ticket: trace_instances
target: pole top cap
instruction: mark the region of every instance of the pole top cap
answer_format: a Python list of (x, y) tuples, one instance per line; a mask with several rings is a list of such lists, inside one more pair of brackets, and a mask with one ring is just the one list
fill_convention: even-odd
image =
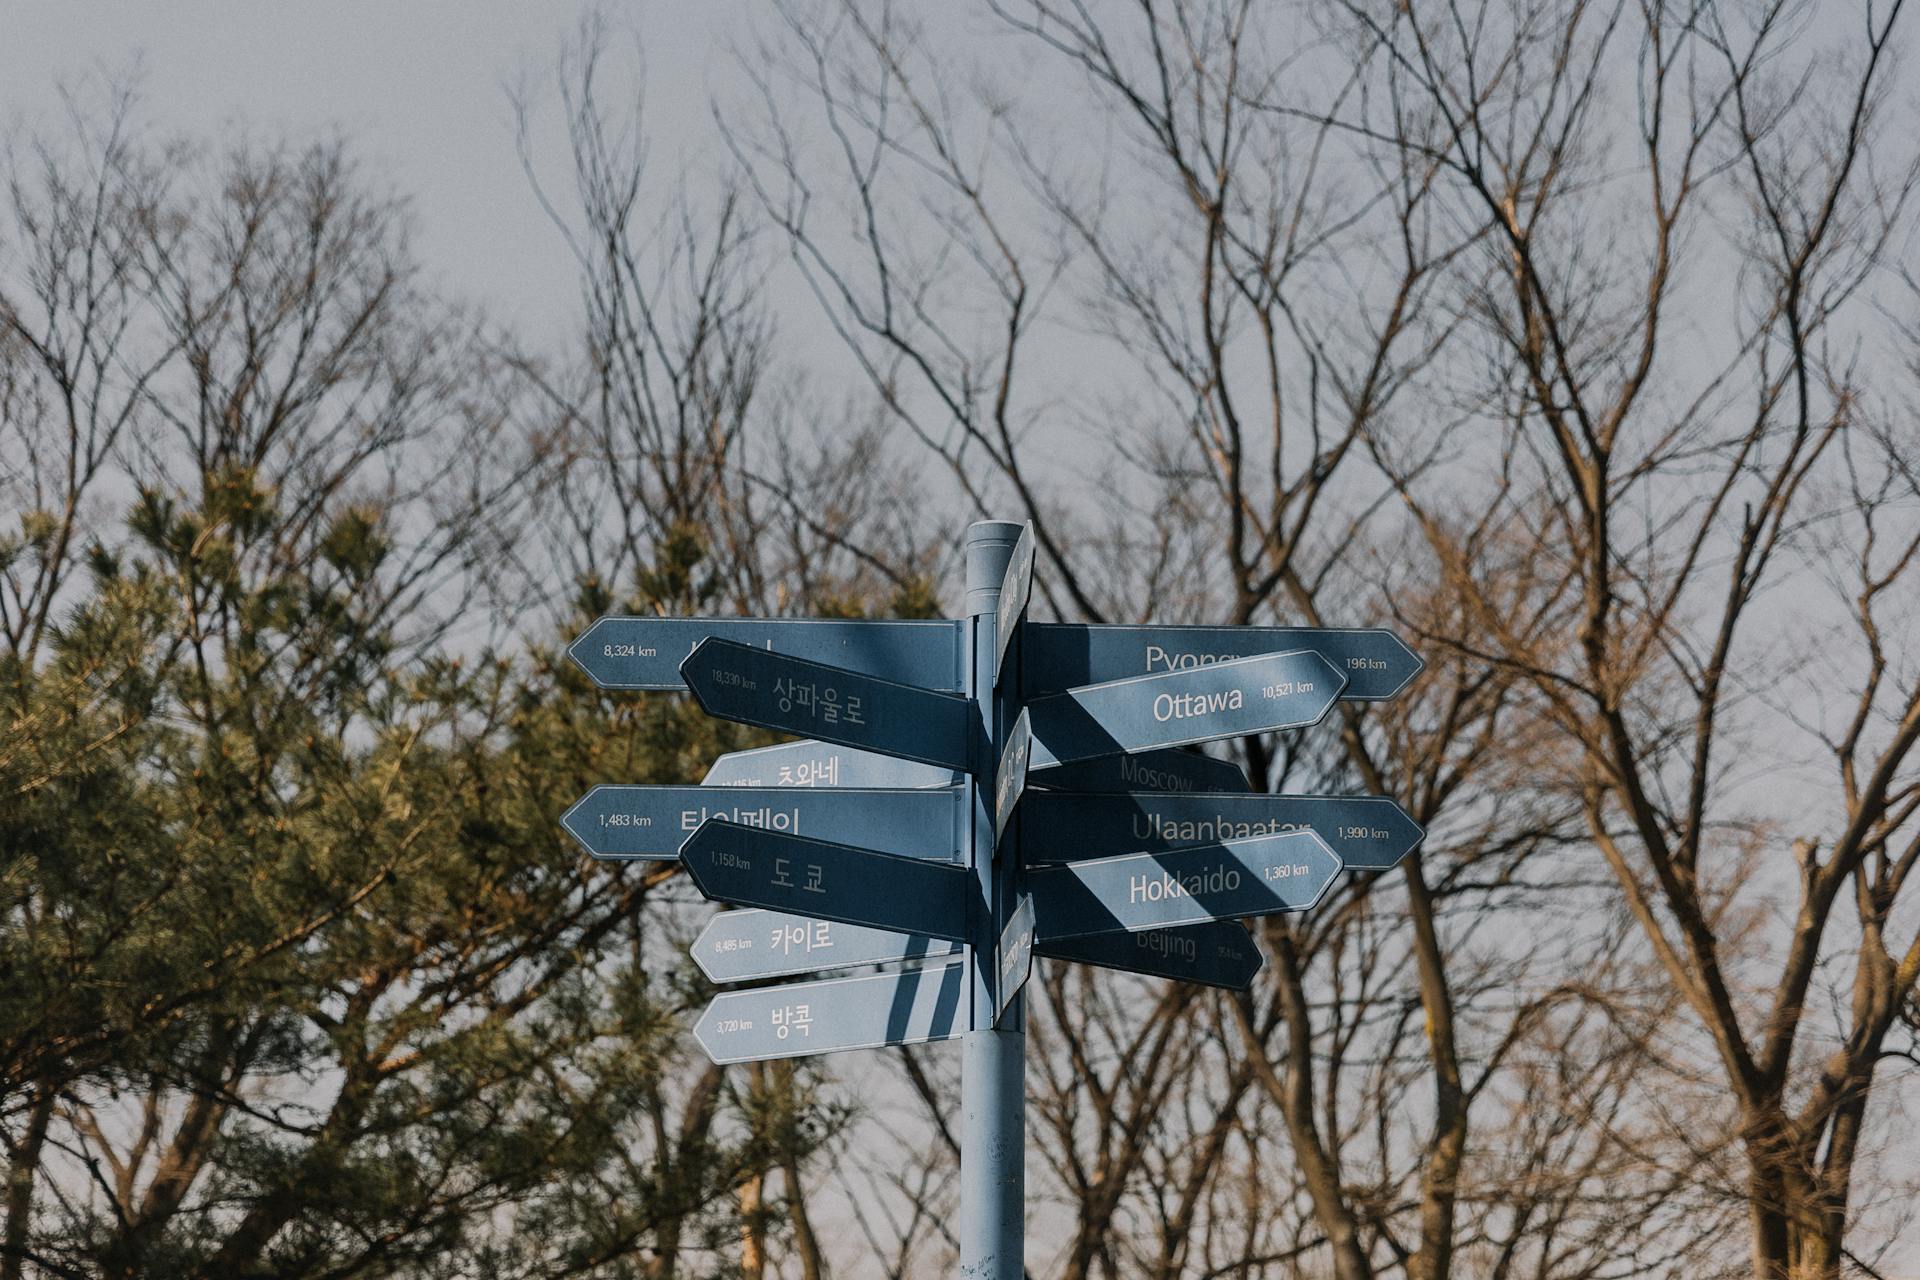
[(965, 534), (966, 605), (965, 612), (970, 616), (994, 612), (997, 607), (1001, 584), (1015, 544), (1025, 527), (1023, 522), (988, 520), (970, 523)]

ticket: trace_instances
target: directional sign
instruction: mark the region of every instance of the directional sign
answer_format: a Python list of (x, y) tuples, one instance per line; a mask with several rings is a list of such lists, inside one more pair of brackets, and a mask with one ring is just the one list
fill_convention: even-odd
[(1233, 660), (1166, 674), (1136, 677), (1072, 690), (1030, 702), (1034, 767), (1310, 725), (1318, 721), (1336, 699), (1345, 678), (1319, 655), (1303, 651)]
[(972, 705), (965, 697), (897, 683), (712, 637), (701, 642), (681, 666), (683, 677), (704, 711), (717, 717), (962, 771), (970, 767), (976, 726)]
[(973, 873), (960, 866), (888, 854), (848, 845), (787, 835), (715, 819), (707, 821), (681, 848), (681, 859), (696, 886), (708, 899), (799, 914), (822, 919), (961, 941), (966, 939), (967, 896)]
[(1028, 520), (1017, 539), (1003, 578), (998, 599), (994, 684), (999, 686), (1006, 653), (1016, 630), (1023, 621), (1031, 592), (1035, 545), (1033, 524)]
[(1030, 696), (1139, 675), (1191, 669), (1241, 657), (1306, 649), (1319, 654), (1348, 678), (1340, 696), (1351, 701), (1393, 698), (1425, 665), (1394, 633), (1383, 629), (1334, 629), (1239, 626), (1230, 627), (1055, 624), (1031, 624), (1025, 629), (1021, 665), (1024, 691)]
[(1023, 708), (1009, 733), (996, 773), (994, 800), (995, 838), (997, 843), (1025, 789), (1032, 742), (1028, 714)]
[(773, 831), (851, 843), (889, 853), (935, 860), (957, 859), (964, 837), (964, 792), (959, 787), (910, 791), (851, 789), (715, 788), (624, 785), (597, 785), (561, 817), (562, 826), (596, 857), (675, 859), (682, 843), (710, 817)]
[(755, 988), (719, 994), (711, 1001), (695, 1028), (695, 1035), (712, 1062), (726, 1064), (949, 1039), (968, 1031), (965, 1004), (965, 961), (893, 973)]
[(1244, 991), (1264, 965), (1264, 957), (1245, 928), (1233, 921), (1215, 921), (1192, 925), (1130, 932), (1113, 932), (1058, 939), (1038, 945), (1037, 950), (1045, 956), (1151, 976), (1169, 978)]
[(711, 982), (728, 983), (857, 966), (943, 958), (960, 954), (964, 947), (954, 941), (756, 909), (722, 911), (708, 923), (690, 949), (697, 964)]
[(706, 787), (723, 786), (917, 789), (958, 785), (964, 776), (953, 769), (934, 766), (813, 740), (802, 740), (719, 756), (701, 782)]
[(1022, 894), (1018, 906), (1011, 915), (997, 942), (994, 1026), (998, 1026), (1008, 1006), (1027, 981), (1030, 972), (1035, 936), (1035, 914), (1031, 895)]
[(1246, 776), (1236, 764), (1182, 748), (1103, 757), (1051, 768), (1030, 774), (1030, 785), (1070, 791), (1093, 792), (1159, 791), (1164, 792), (1245, 792), (1250, 790)]
[(1021, 805), (1020, 823), (1023, 857), (1027, 863), (1069, 861), (1136, 851), (1148, 852), (1294, 830), (1312, 830), (1334, 850), (1348, 870), (1390, 868), (1422, 840), (1424, 832), (1391, 798), (1375, 796), (1337, 797), (1202, 793), (1099, 795), (1035, 791)]
[(676, 691), (684, 687), (679, 665), (703, 639), (715, 637), (908, 685), (957, 692), (964, 687), (962, 624), (949, 620), (863, 620), (613, 617), (600, 618), (568, 648), (569, 655), (600, 687)]
[(1130, 931), (1303, 910), (1312, 907), (1341, 868), (1340, 860), (1313, 832), (1297, 831), (1155, 853), (1129, 854), (1030, 870), (1026, 878), (1038, 915), (1038, 937), (1044, 941), (1119, 930)]

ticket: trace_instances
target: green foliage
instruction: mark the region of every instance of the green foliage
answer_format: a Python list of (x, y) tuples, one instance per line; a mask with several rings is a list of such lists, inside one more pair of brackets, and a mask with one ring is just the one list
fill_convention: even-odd
[(697, 612), (711, 603), (721, 586), (719, 577), (709, 569), (703, 573), (701, 568), (708, 558), (708, 548), (704, 532), (687, 523), (675, 523), (659, 539), (651, 567), (640, 570), (636, 586), (640, 606), (660, 606), (670, 611)]
[[(96, 1158), (129, 1159), (129, 1116), (153, 1102), (183, 1157), (146, 1153), (124, 1205), (41, 1197), (32, 1246), (37, 1255), (81, 1275), (630, 1275), (642, 1254), (737, 1240), (730, 1189), (756, 1168), (818, 1143), (838, 1120), (804, 1095), (736, 1108), (724, 1074), (696, 1059), (684, 1030), (706, 990), (684, 960), (685, 921), (660, 899), (662, 869), (583, 859), (556, 819), (593, 782), (685, 780), (734, 738), (680, 699), (610, 697), (585, 684), (553, 646), (517, 660), (444, 654), (402, 663), (390, 629), (356, 600), (382, 570), (386, 545), (377, 511), (349, 506), (333, 513), (315, 559), (304, 566), (247, 554), (280, 517), (272, 496), (238, 470), (209, 480), (202, 498), (147, 489), (131, 509), (127, 547), (92, 552), (93, 584), (36, 667), (4, 671), (8, 727), (1, 758), (0, 969), (0, 1069), (13, 1115), (55, 1094), (99, 1129), (73, 1138)], [(698, 594), (698, 540), (673, 538), (642, 590)]]
[(906, 579), (897, 587), (889, 604), (889, 612), (894, 617), (910, 619), (927, 619), (945, 616), (934, 582), (928, 575), (919, 574)]

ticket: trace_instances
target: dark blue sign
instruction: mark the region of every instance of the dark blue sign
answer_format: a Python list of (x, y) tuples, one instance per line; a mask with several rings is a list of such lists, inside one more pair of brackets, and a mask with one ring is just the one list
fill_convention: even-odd
[(1035, 914), (1031, 896), (1022, 893), (1019, 904), (1008, 920), (997, 941), (994, 1026), (998, 1026), (1008, 1006), (1028, 980), (1035, 938)]
[(959, 787), (912, 791), (678, 787), (627, 785), (597, 785), (562, 817), (562, 826), (596, 857), (675, 859), (682, 843), (711, 817), (763, 829), (862, 845), (885, 852), (934, 860), (958, 859), (965, 835), (964, 793)]
[(718, 639), (703, 640), (681, 666), (683, 678), (704, 711), (717, 717), (958, 770), (970, 769), (978, 722), (972, 703), (964, 697), (901, 684)]
[(1030, 702), (1034, 768), (1122, 753), (1129, 753), (1316, 724), (1336, 699), (1344, 678), (1318, 654), (1302, 651), (1233, 660), (1159, 675), (1137, 677), (1076, 689)]
[(1022, 662), (1023, 689), (1031, 696), (1127, 677), (1190, 669), (1247, 656), (1301, 650), (1317, 652), (1348, 679), (1339, 696), (1351, 700), (1379, 700), (1394, 697), (1425, 665), (1394, 633), (1381, 629), (1334, 629), (1239, 626), (1230, 627), (1134, 625), (1030, 624), (1024, 632)]
[(968, 1031), (965, 1002), (965, 962), (958, 961), (899, 972), (765, 987), (722, 993), (712, 1000), (695, 1027), (695, 1036), (712, 1061), (721, 1064), (795, 1057), (838, 1051), (946, 1040)]
[(1032, 773), (1029, 780), (1031, 786), (1082, 792), (1119, 792), (1142, 791), (1181, 792), (1245, 792), (1251, 790), (1244, 772), (1232, 762), (1211, 757), (1190, 749), (1176, 748), (1092, 759)]
[(960, 954), (964, 948), (957, 942), (766, 910), (746, 909), (720, 912), (708, 923), (690, 949), (705, 977), (716, 983), (729, 983), (865, 965), (945, 958)]
[(569, 655), (598, 685), (608, 688), (676, 691), (684, 687), (679, 666), (703, 639), (715, 637), (908, 685), (957, 692), (964, 687), (962, 623), (949, 620), (865, 620), (613, 617), (600, 618), (568, 648)]
[(962, 941), (966, 938), (967, 897), (973, 873), (957, 865), (905, 857), (842, 844), (783, 834), (719, 820), (709, 820), (681, 847), (681, 860), (697, 888), (709, 899), (876, 928)]
[(1023, 708), (1009, 733), (996, 773), (994, 798), (995, 836), (997, 842), (1003, 833), (1008, 822), (1025, 789), (1032, 742), (1027, 713)]
[(1299, 831), (1161, 852), (1132, 854), (1033, 869), (1027, 873), (1027, 887), (1034, 899), (1040, 939), (1048, 941), (1088, 934), (1147, 929), (1310, 909), (1342, 868), (1339, 859), (1313, 832)]
[(1019, 821), (1023, 857), (1028, 864), (1079, 860), (1128, 852), (1148, 852), (1295, 830), (1312, 830), (1334, 850), (1348, 870), (1390, 868), (1423, 839), (1423, 829), (1389, 798), (1374, 796), (1337, 797), (1202, 793), (1101, 795), (1035, 791), (1022, 803)]
[(919, 789), (957, 785), (965, 778), (953, 769), (919, 763), (814, 740), (801, 740), (768, 747), (720, 755), (701, 782), (705, 786), (722, 786)]
[(1024, 620), (1031, 592), (1035, 546), (1033, 523), (1028, 521), (1017, 539), (1003, 578), (998, 599), (994, 685), (999, 686), (1006, 653), (1016, 630)]
[(1236, 990), (1247, 989), (1264, 964), (1264, 957), (1245, 928), (1234, 921), (1216, 921), (1179, 927), (1083, 935), (1040, 943), (1036, 950), (1048, 957), (1157, 977), (1162, 977)]

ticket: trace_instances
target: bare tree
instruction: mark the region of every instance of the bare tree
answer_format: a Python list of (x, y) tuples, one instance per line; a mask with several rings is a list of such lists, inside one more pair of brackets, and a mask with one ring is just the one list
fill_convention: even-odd
[(1, 269), (6, 438), (31, 450), (5, 495), (28, 535), (8, 580), (7, 735), (0, 747), (0, 1137), (7, 1169), (0, 1275), (600, 1274), (635, 1264), (671, 1277), (703, 1240), (751, 1144), (718, 1068), (688, 1063), (677, 1029), (689, 998), (661, 875), (597, 866), (568, 845), (553, 823), (613, 748), (637, 776), (672, 776), (677, 710), (565, 708), (550, 664), (507, 661), (456, 630), (471, 603), (515, 600), (502, 552), (518, 541), (536, 467), (514, 413), (517, 381), (478, 322), (422, 289), (407, 243), (407, 213), (334, 143), (153, 147), (118, 113), (74, 141), (27, 148), (39, 166), (13, 185), (14, 224), (29, 229)]
[[(1393, 874), (1354, 876), (1309, 919), (1265, 926), (1273, 962), (1252, 1000), (1171, 991), (1142, 1002), (1138, 985), (1095, 976), (1053, 978), (1040, 1025), (1041, 1138), (1057, 1201), (1077, 1223), (1053, 1268), (1062, 1276), (1275, 1271), (1325, 1264), (1341, 1276), (1452, 1274), (1462, 1254), (1573, 1276), (1643, 1268), (1666, 1217), (1650, 1212), (1621, 1232), (1583, 1206), (1596, 1186), (1657, 1158), (1694, 1169), (1681, 1150), (1653, 1152), (1616, 1113), (1641, 1104), (1639, 1065), (1675, 1012), (1635, 997), (1633, 956), (1597, 966), (1495, 920), (1606, 908), (1593, 877), (1561, 856), (1581, 833), (1573, 792), (1536, 784), (1522, 762), (1560, 748), (1547, 707), (1518, 672), (1482, 661), (1468, 641), (1479, 623), (1435, 547), (1405, 541), (1397, 482), (1447, 463), (1446, 441), (1410, 425), (1435, 407), (1463, 424), (1479, 412), (1479, 389), (1434, 397), (1471, 325), (1461, 292), (1487, 275), (1493, 213), (1458, 214), (1440, 158), (1350, 129), (1336, 113), (1274, 109), (1276, 87), (1298, 85), (1316, 105), (1369, 101), (1372, 48), (1327, 35), (1305, 60), (1259, 6), (1220, 2), (1117, 15), (1049, 4), (991, 7), (1018, 70), (974, 94), (928, 19), (854, 3), (784, 8), (785, 32), (755, 54), (765, 124), (729, 134), (799, 267), (900, 429), (938, 457), (977, 512), (1035, 518), (1052, 607), (1069, 618), (1349, 625), (1395, 621), (1441, 646), (1420, 686), (1391, 705), (1346, 704), (1322, 733), (1240, 746), (1260, 786), (1394, 794), (1432, 834)], [(1505, 1120), (1503, 1096), (1576, 1027), (1607, 1027), (1606, 1054), (1565, 1059), (1556, 1082), (1579, 1098), (1575, 1132)], [(1514, 602), (1551, 569), (1525, 558), (1497, 502), (1447, 523), (1463, 546), (1501, 567)], [(1088, 378), (1061, 377), (1046, 338), (1063, 329), (1098, 343)], [(1497, 1238), (1476, 1207), (1525, 1196), (1534, 1205)], [(1251, 1182), (1204, 1155), (1238, 1143), (1271, 1178)], [(1726, 1221), (1698, 1218), (1684, 1254), (1711, 1258)], [(1099, 501), (1078, 500), (1089, 467), (1060, 468), (1050, 450), (1097, 458)], [(1669, 1181), (1651, 1180), (1631, 1195), (1679, 1214)], [(1550, 644), (1554, 617), (1528, 614), (1513, 624)], [(1617, 934), (1592, 926), (1594, 955), (1619, 953)], [(1383, 468), (1381, 440), (1403, 451)]]
[(19, 526), (0, 538), (0, 631), (15, 661), (32, 663), (97, 514), (88, 504), (116, 476), (120, 443), (141, 416), (148, 384), (176, 351), (163, 337), (156, 342), (140, 285), (150, 228), (158, 227), (177, 153), (155, 150), (138, 137), (132, 90), (116, 88), (96, 107), (83, 87), (70, 87), (63, 96), (77, 148), (23, 133), (7, 141), (7, 196), (0, 246), (9, 270), (0, 290), (0, 454), (0, 501)]
[(655, 597), (683, 610), (790, 611), (806, 599), (812, 609), (864, 607), (874, 600), (925, 604), (930, 561), (945, 548), (921, 546), (910, 479), (883, 466), (873, 447), (873, 429), (846, 431), (809, 420), (816, 411), (801, 381), (771, 358), (775, 335), (755, 214), (731, 180), (691, 183), (684, 171), (663, 182), (650, 152), (643, 105), (644, 66), (636, 40), (631, 61), (610, 22), (592, 17), (564, 52), (554, 75), (570, 148), (571, 194), (563, 197), (542, 180), (534, 133), (544, 96), (529, 83), (514, 95), (522, 160), (533, 188), (579, 264), (583, 317), (579, 359), (515, 359), (537, 389), (533, 412), (550, 458), (545, 506), (553, 528), (543, 548), (574, 583), (588, 584), (601, 611), (641, 579)]
[[(1703, 1033), (1720, 1077), (1705, 1112), (1744, 1156), (1745, 1177), (1728, 1176), (1750, 1225), (1754, 1275), (1811, 1277), (1872, 1268), (1871, 1245), (1849, 1234), (1874, 1101), (1888, 1070), (1910, 1060), (1889, 1042), (1920, 977), (1920, 936), (1898, 930), (1904, 889), (1920, 850), (1914, 746), (1920, 735), (1920, 684), (1886, 645), (1889, 626), (1911, 625), (1916, 550), (1910, 394), (1876, 348), (1902, 332), (1873, 297), (1909, 232), (1916, 151), (1884, 122), (1902, 4), (1856, 6), (1816, 31), (1807, 6), (1537, 6), (1498, 16), (1453, 5), (1440, 14), (1349, 8), (1384, 97), (1422, 123), (1411, 138), (1361, 108), (1324, 117), (1444, 168), (1449, 205), (1493, 225), (1488, 271), (1466, 295), (1494, 379), (1464, 455), (1505, 458), (1520, 481), (1504, 504), (1559, 577), (1525, 605), (1506, 596), (1450, 528), (1461, 472), (1424, 473), (1383, 438), (1375, 444), (1422, 531), (1453, 572), (1481, 639), (1467, 650), (1528, 682), (1564, 746), (1551, 756), (1651, 953)], [(1515, 619), (1553, 620), (1530, 634)]]

